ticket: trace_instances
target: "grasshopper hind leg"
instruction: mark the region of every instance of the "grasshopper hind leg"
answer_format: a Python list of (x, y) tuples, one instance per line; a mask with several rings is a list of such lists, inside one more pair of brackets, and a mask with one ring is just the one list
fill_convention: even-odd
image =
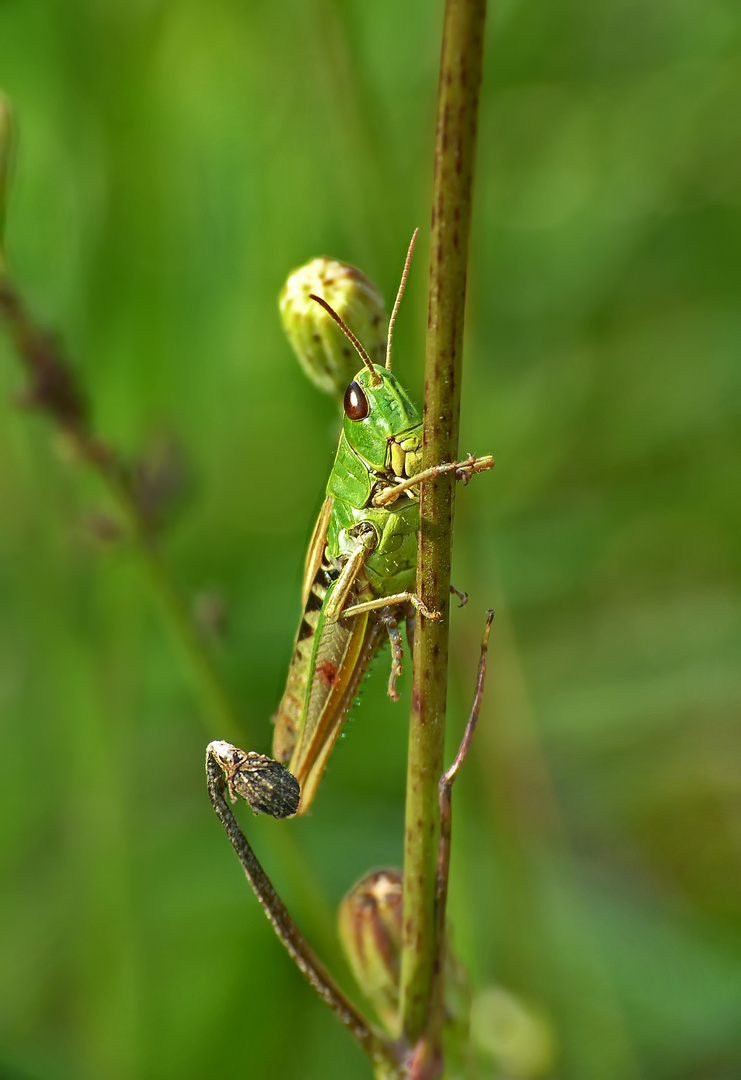
[(403, 648), (402, 643), (402, 636), (398, 626), (398, 619), (391, 608), (385, 608), (382, 613), (380, 619), (387, 631), (391, 649), (391, 667), (388, 685), (388, 695), (394, 701), (398, 701), (399, 695), (396, 689), (396, 682), (402, 671)]

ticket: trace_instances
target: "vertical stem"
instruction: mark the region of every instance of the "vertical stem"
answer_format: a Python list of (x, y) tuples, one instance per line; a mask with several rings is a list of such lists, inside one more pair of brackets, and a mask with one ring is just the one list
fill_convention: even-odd
[[(442, 612), (443, 618), (438, 622), (423, 619), (416, 629), (407, 786), (404, 886), (404, 916), (401, 985), (402, 1029), (407, 1040), (414, 1046), (428, 1027), (433, 982), (440, 965), (441, 945), (436, 927), (435, 894), (439, 828), (438, 783), (443, 767), (447, 673), (451, 536), (454, 478), (443, 476), (422, 485), (417, 590), (425, 604)], [(476, 126), (482, 61), (486, 0), (446, 0), (438, 100), (431, 230), (428, 323), (425, 384), (423, 468), (457, 459), (460, 398), (461, 356)]]

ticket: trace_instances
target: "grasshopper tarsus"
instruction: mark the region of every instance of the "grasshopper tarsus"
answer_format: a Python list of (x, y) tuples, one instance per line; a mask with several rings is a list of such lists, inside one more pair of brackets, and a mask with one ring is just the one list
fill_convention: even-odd
[(455, 586), (451, 584), (450, 587), (450, 593), (454, 595), (460, 600), (459, 607), (464, 607), (468, 602), (468, 594), (460, 590)]
[(419, 597), (413, 594), (409, 594), (409, 600), (421, 616), (431, 621), (439, 621), (442, 617), (441, 612), (427, 607)]
[(464, 461), (456, 463), (455, 473), (456, 479), (461, 480), (466, 486), (470, 481), (472, 476), (476, 473), (493, 468), (495, 463), (493, 458), (490, 454), (476, 459), (474, 454), (469, 454)]
[(406, 598), (420, 616), (431, 621), (439, 621), (442, 617), (441, 612), (427, 607), (421, 599), (415, 594), (409, 593)]

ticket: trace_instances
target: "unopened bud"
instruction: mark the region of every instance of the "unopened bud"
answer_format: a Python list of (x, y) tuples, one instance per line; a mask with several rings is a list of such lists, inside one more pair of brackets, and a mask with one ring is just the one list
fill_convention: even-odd
[(297, 780), (282, 764), (264, 755), (253, 752), (246, 752), (222, 739), (210, 743), (206, 752), (212, 756), (222, 770), (231, 801), (235, 803), (239, 795), (251, 806), (255, 814), (260, 813), (279, 818), (296, 815), (300, 798), (300, 788)]
[(342, 901), (339, 910), (339, 933), (341, 942), (356, 980), (391, 1035), (395, 1037), (399, 1035), (399, 994), (402, 927), (402, 872), (397, 870), (379, 870), (368, 875), (355, 885)]
[(471, 1034), (474, 1044), (481, 1053), (496, 1061), (503, 1074), (516, 1080), (533, 1080), (552, 1075), (558, 1053), (554, 1030), (549, 1018), (539, 1009), (503, 987), (491, 985), (477, 995), (473, 1003), (471, 1018)]
[(284, 329), (305, 373), (318, 388), (342, 401), (346, 389), (361, 366), (361, 362), (353, 346), (330, 316), (309, 294), (316, 294), (326, 301), (354, 333), (376, 364), (384, 364), (388, 319), (382, 297), (373, 283), (356, 267), (325, 257), (314, 259), (291, 273), (280, 295), (279, 303)]

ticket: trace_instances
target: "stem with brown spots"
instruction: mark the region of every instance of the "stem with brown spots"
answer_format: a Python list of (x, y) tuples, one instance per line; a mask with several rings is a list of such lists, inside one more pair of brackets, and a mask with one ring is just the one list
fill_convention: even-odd
[[(414, 674), (408, 763), (404, 882), (404, 918), (401, 987), (402, 1030), (409, 1045), (416, 1046), (412, 1066), (415, 1078), (439, 1076), (442, 1069), (441, 1028), (441, 994), (436, 990), (441, 974), (442, 943), (436, 916), (436, 868), (439, 836), (438, 781), (442, 775), (447, 684), (449, 586), (454, 479), (446, 476), (422, 484), (417, 590), (425, 605), (442, 612), (441, 621), (418, 620), (414, 645)], [(485, 0), (446, 0), (438, 102), (431, 233), (422, 469), (457, 459), (460, 399), (461, 360), (474, 156), (486, 5)]]

